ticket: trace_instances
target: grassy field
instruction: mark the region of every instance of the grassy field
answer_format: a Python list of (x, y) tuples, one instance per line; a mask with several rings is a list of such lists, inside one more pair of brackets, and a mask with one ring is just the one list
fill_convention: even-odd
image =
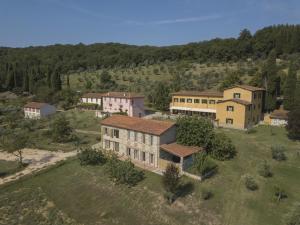
[(21, 170), (22, 170), (22, 169), (19, 165), (17, 161), (12, 161), (0, 160), (0, 178), (3, 177), (13, 174)]
[[(300, 166), (300, 143), (289, 141), (283, 128), (272, 128), (265, 126), (259, 126), (254, 133), (248, 134), (241, 131), (229, 130), (220, 130), (231, 137), (238, 150), (237, 157), (230, 161), (218, 162), (219, 168), (218, 174), (200, 183), (186, 178), (183, 180), (189, 186), (188, 190), (180, 196), (173, 205), (169, 206), (164, 199), (160, 176), (146, 171), (146, 178), (135, 187), (129, 188), (113, 184), (109, 179), (103, 167), (81, 167), (76, 159), (41, 174), (13, 184), (0, 188), (0, 224), (104, 224), (108, 225), (117, 224), (129, 224), (133, 225), (146, 224), (185, 224), (264, 225), (279, 225), (284, 224), (283, 219), (285, 215), (296, 202), (300, 202)], [(271, 145), (282, 145), (286, 147), (287, 161), (279, 162), (272, 159), (270, 149)], [(262, 160), (266, 160), (271, 166), (273, 176), (269, 178), (260, 177), (257, 172), (257, 166)], [(256, 191), (248, 191), (245, 187), (242, 177), (246, 173), (254, 177), (260, 188)], [(284, 189), (289, 197), (279, 202), (275, 200), (273, 188), (277, 185)], [(213, 197), (206, 201), (201, 199), (201, 193), (204, 189), (212, 191)]]

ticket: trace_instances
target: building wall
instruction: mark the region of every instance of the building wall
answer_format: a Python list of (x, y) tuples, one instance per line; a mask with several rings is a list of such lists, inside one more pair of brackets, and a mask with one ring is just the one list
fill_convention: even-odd
[(45, 117), (50, 115), (56, 113), (56, 108), (54, 106), (50, 105), (47, 105), (43, 106), (40, 110), (41, 117)]
[[(114, 144), (115, 142), (119, 143), (119, 151), (115, 153), (121, 156), (129, 157), (132, 161), (138, 161), (139, 163), (143, 163), (148, 166), (158, 167), (158, 161), (160, 141), (161, 137), (154, 135), (143, 133), (125, 129), (116, 128), (108, 126), (102, 126), (102, 145), (103, 149), (110, 150), (114, 151)], [(119, 130), (119, 138), (118, 138), (111, 134), (111, 130)], [(145, 152), (146, 157), (144, 162), (142, 159), (142, 152)], [(106, 146), (106, 141), (110, 141), (110, 146), (108, 149)], [(150, 154), (153, 154), (153, 163), (150, 162)], [(139, 152), (136, 158), (134, 154), (134, 149)], [(130, 157), (127, 153), (129, 147), (131, 151)], [(108, 131), (108, 135), (104, 132), (106, 127)], [(145, 144), (143, 141), (143, 135), (145, 135)], [(151, 136), (152, 138), (152, 145), (151, 142)], [(136, 136), (137, 139), (135, 139), (135, 134)]]
[(228, 89), (224, 90), (224, 100), (231, 99), (235, 98), (234, 97), (234, 93), (240, 93), (240, 99), (243, 100), (250, 102), (252, 102), (252, 92), (244, 89), (242, 88), (236, 87), (235, 87)]
[(101, 98), (88, 98), (82, 97), (81, 100), (81, 102), (86, 103), (91, 103), (96, 104), (100, 106), (101, 106)]
[(50, 115), (56, 113), (56, 108), (54, 106), (50, 105), (46, 105), (39, 109), (35, 108), (24, 108), (24, 114), (25, 118), (34, 119), (38, 119), (49, 116)]
[[(216, 110), (217, 102), (223, 99), (224, 98), (218, 97), (209, 97), (191, 96), (173, 95), (172, 97), (172, 101), (170, 105), (172, 107), (186, 107), (196, 109), (209, 109)], [(180, 102), (180, 99), (184, 99), (186, 101), (184, 102)], [(208, 103), (203, 103), (202, 100), (206, 100), (207, 102)], [(210, 100), (212, 100), (216, 103), (210, 103)], [(197, 101), (198, 99), (199, 103), (195, 103), (195, 99)], [(188, 99), (192, 101), (190, 104), (188, 101)], [(176, 100), (176, 99), (178, 99), (177, 103)]]
[[(235, 103), (236, 102), (226, 101), (228, 102), (219, 103), (217, 107), (217, 117), (218, 125), (222, 127), (226, 127), (238, 129), (243, 129), (247, 128), (248, 124), (247, 123), (247, 118), (248, 116), (246, 111), (247, 107), (241, 104)], [(234, 107), (234, 111), (227, 111), (227, 106), (232, 106)], [(230, 124), (226, 123), (226, 119), (232, 119), (234, 124)]]
[(274, 126), (286, 126), (288, 123), (288, 121), (284, 119), (281, 119), (271, 118), (271, 125)]
[(123, 98), (109, 97), (105, 96), (107, 97), (103, 97), (103, 110), (104, 112), (115, 113), (122, 111), (122, 112), (126, 112), (130, 116), (140, 117), (144, 116), (144, 98), (134, 98), (128, 99), (130, 98)]

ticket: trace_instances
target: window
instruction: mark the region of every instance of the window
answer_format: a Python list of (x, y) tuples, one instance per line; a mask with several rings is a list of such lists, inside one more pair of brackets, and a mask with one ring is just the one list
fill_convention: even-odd
[(153, 145), (154, 138), (151, 134), (150, 139), (150, 145)]
[(144, 152), (142, 152), (141, 159), (142, 161), (146, 161), (146, 153)]
[(128, 148), (126, 150), (126, 155), (129, 156), (131, 155), (131, 150), (132, 149)]
[(209, 100), (209, 104), (215, 104), (215, 100)]
[(249, 111), (251, 111), (251, 105), (249, 105), (248, 108)]
[(256, 109), (256, 105), (254, 103), (253, 107), (254, 111)]
[(255, 117), (253, 117), (252, 120), (252, 122), (255, 122)]
[(119, 138), (119, 130), (115, 129), (114, 129), (113, 133), (114, 131), (114, 137)]
[(258, 104), (258, 109), (260, 109), (260, 104)]
[(145, 143), (145, 138), (146, 140), (145, 135), (143, 132), (142, 137), (142, 142)]
[(119, 149), (119, 143), (118, 142), (114, 142), (114, 151), (117, 151), (118, 153)]
[(184, 98), (180, 98), (180, 102), (184, 103), (185, 101), (185, 99)]
[(111, 129), (110, 130), (110, 137), (113, 138), (113, 131), (115, 130)]
[(227, 106), (227, 111), (234, 111), (234, 106)]
[(139, 134), (136, 132), (134, 132), (134, 141), (137, 141), (138, 137), (137, 135)]
[(107, 135), (108, 135), (108, 128), (105, 127), (104, 130), (104, 134)]
[(192, 103), (192, 99), (188, 98), (187, 101), (187, 103)]
[(138, 152), (139, 154), (138, 150), (135, 149), (134, 152), (134, 159), (138, 159), (139, 155)]
[(233, 96), (233, 98), (240, 98), (241, 96), (241, 94), (239, 93), (234, 93)]
[(194, 99), (194, 103), (199, 104), (200, 103), (200, 99)]
[(233, 119), (229, 118), (226, 118), (226, 124), (233, 124)]
[(261, 96), (262, 96), (260, 92), (258, 95), (259, 100), (260, 98), (261, 100)]
[(174, 102), (178, 102), (178, 98), (174, 98)]
[(207, 104), (207, 99), (202, 99), (202, 104)]
[(257, 96), (256, 97), (256, 93), (255, 94), (254, 92), (253, 97), (255, 100)]
[(110, 148), (110, 141), (109, 140), (105, 140), (105, 148), (108, 149)]
[(150, 154), (149, 160), (150, 164), (154, 164), (154, 154)]

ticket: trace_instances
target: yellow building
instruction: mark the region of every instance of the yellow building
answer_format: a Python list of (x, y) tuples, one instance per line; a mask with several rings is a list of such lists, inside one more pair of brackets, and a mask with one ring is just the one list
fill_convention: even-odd
[(212, 92), (208, 91), (204, 92), (190, 92), (185, 91), (172, 94), (172, 102), (170, 105), (170, 110), (172, 114), (177, 114), (196, 115), (205, 116), (213, 119), (218, 126), (223, 127), (227, 127), (239, 129), (246, 129), (260, 122), (263, 118), (262, 107), (263, 109), (263, 99), (264, 89), (246, 85), (237, 85), (227, 89), (223, 93), (219, 92)]

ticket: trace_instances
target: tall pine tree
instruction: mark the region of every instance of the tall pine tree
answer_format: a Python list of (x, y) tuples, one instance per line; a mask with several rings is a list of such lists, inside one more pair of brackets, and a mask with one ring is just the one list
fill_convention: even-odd
[(285, 82), (284, 93), (284, 108), (287, 110), (291, 110), (294, 104), (296, 87), (297, 77), (297, 70), (296, 66), (294, 62), (291, 62), (290, 66), (289, 67), (288, 75)]
[(51, 77), (51, 87), (53, 91), (59, 91), (62, 89), (61, 85), (62, 87), (62, 83), (59, 73), (57, 69), (55, 69), (52, 74)]

